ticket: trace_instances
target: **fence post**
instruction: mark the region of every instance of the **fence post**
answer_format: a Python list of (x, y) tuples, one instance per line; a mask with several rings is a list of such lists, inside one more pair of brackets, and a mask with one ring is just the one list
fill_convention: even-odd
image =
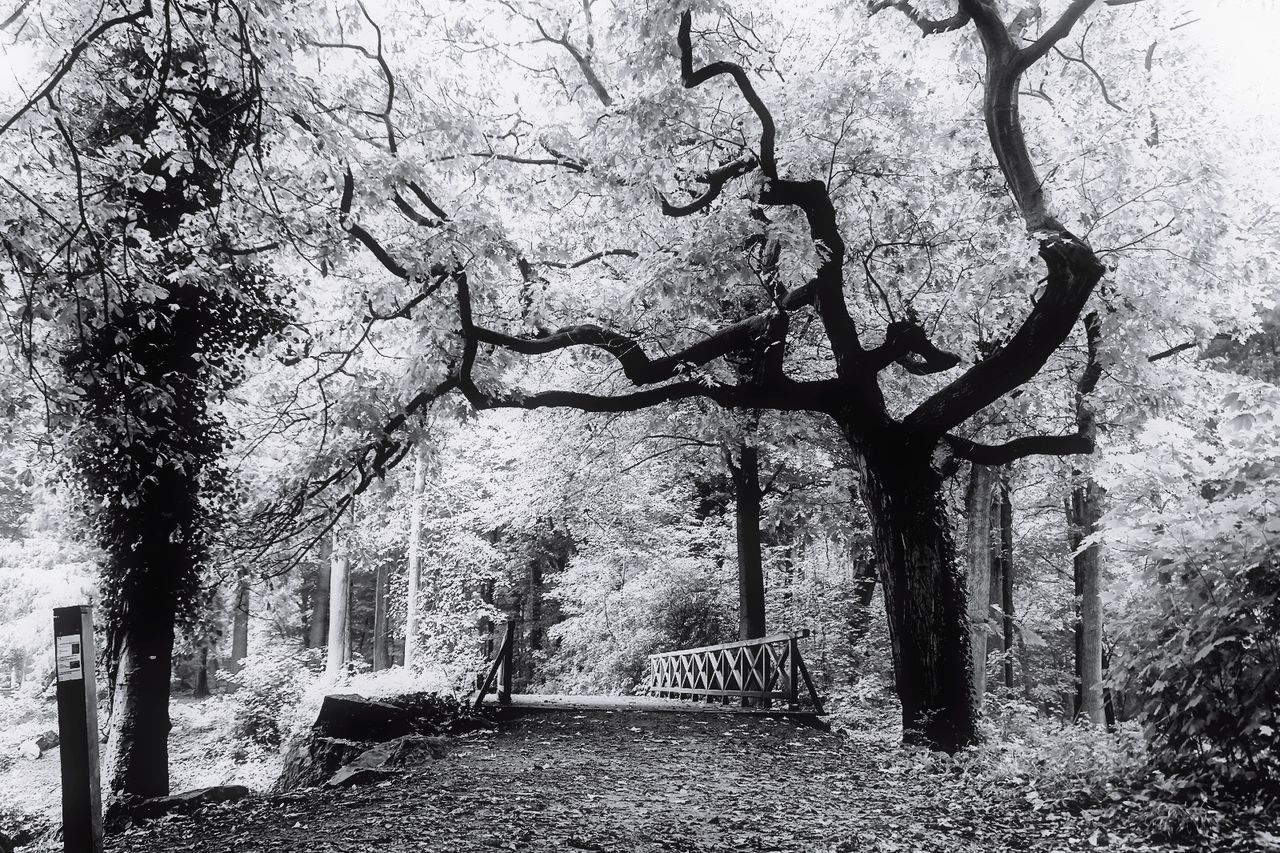
[(500, 704), (509, 704), (511, 700), (512, 689), (513, 661), (514, 620), (508, 619), (505, 623), (504, 635), (499, 654), (500, 661), (499, 684), (497, 695)]
[(103, 844), (99, 768), (99, 733), (97, 719), (96, 657), (91, 612), (89, 605), (55, 608), (53, 614), (57, 678), (56, 696), (59, 726), (63, 825), (63, 850), (67, 853), (101, 853)]
[(789, 673), (788, 696), (789, 707), (793, 709), (799, 706), (798, 700), (797, 667), (799, 656), (798, 639), (793, 631), (788, 640), (788, 669)]

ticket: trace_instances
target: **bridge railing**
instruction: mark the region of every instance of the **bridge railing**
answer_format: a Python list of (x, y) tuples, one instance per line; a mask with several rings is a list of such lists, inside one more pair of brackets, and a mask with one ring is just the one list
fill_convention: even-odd
[(802, 685), (817, 714), (823, 714), (822, 705), (800, 653), (799, 640), (807, 638), (810, 632), (805, 629), (760, 638), (650, 655), (648, 659), (649, 670), (636, 692), (651, 696), (727, 703), (739, 699), (745, 704), (769, 707), (777, 700), (790, 709), (800, 708)]
[(496, 692), (497, 701), (501, 704), (509, 704), (512, 691), (513, 659), (513, 647), (515, 624), (512, 619), (505, 620), (503, 637), (486, 675), (481, 683), (473, 701), (473, 709), (479, 710), (485, 697), (491, 690)]

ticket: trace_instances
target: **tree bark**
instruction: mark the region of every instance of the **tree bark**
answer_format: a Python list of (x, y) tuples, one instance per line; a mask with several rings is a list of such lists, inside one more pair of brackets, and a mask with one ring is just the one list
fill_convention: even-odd
[(1003, 663), (1005, 687), (1012, 689), (1014, 685), (1014, 651), (1015, 637), (1013, 583), (1013, 553), (1011, 496), (1007, 479), (1002, 476), (999, 488), (1001, 509), (1000, 516), (1000, 550), (1004, 665)]
[(139, 596), (152, 600), (136, 618), (128, 618), (120, 633), (122, 637), (111, 703), (108, 741), (103, 754), (102, 767), (108, 793), (112, 795), (126, 794), (143, 797), (166, 796), (169, 792), (168, 763), (169, 703), (174, 633), (174, 608), (161, 606), (157, 595)]
[(387, 591), (389, 583), (388, 570), (385, 562), (379, 561), (375, 571), (375, 587), (372, 669), (378, 671), (388, 668), (389, 664), (388, 646)]
[(232, 642), (231, 659), (227, 665), (228, 671), (233, 674), (239, 672), (242, 667), (242, 660), (248, 655), (248, 631), (249, 625), (250, 593), (248, 572), (242, 570), (238, 573), (235, 603), (233, 609)]
[(418, 657), (418, 643), (421, 573), (421, 525), (422, 517), (421, 504), (425, 486), (425, 454), (421, 446), (416, 449), (414, 476), (409, 512), (408, 556), (406, 601), (407, 607), (405, 627), (404, 666), (410, 668), (414, 667)]
[(739, 591), (739, 637), (744, 640), (764, 637), (766, 631), (764, 578), (760, 528), (762, 493), (759, 480), (759, 453), (756, 447), (741, 443), (738, 448), (738, 460), (729, 460), (735, 493), (735, 521), (737, 545)]
[(1106, 719), (1103, 683), (1102, 645), (1101, 559), (1100, 548), (1096, 543), (1082, 550), (1081, 545), (1086, 537), (1097, 531), (1102, 512), (1102, 489), (1090, 478), (1072, 488), (1069, 510), (1069, 525), (1073, 557), (1077, 617), (1076, 626), (1076, 674), (1077, 682), (1076, 713), (1096, 724), (1104, 724)]
[(332, 560), (332, 540), (327, 537), (321, 545), (318, 561), (316, 586), (312, 596), (312, 603), (308, 635), (308, 648), (320, 648), (325, 645), (328, 634), (328, 628), (331, 564)]
[(948, 519), (941, 475), (932, 467), (930, 455), (911, 448), (896, 447), (864, 449), (854, 445), (860, 461), (862, 498), (871, 519), (891, 638), (897, 691), (902, 705), (904, 742), (952, 752), (977, 741), (972, 695), (969, 636), (964, 587)]
[(971, 467), (966, 497), (968, 570), (966, 580), (971, 650), (970, 666), (973, 676), (975, 712), (980, 712), (986, 687), (986, 660), (990, 613), (989, 598), (991, 583), (991, 535), (993, 478), (991, 468), (975, 463)]
[(349, 558), (346, 545), (335, 531), (333, 538), (333, 545), (330, 563), (330, 579), (329, 612), (325, 677), (331, 681), (339, 678), (346, 664), (349, 638), (348, 607)]

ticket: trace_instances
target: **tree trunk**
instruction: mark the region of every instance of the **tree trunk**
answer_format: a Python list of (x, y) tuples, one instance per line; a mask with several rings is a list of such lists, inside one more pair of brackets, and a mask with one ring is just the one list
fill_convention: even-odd
[(1013, 563), (1012, 512), (1011, 497), (1007, 479), (1002, 476), (1000, 484), (1000, 552), (1001, 576), (1001, 607), (1003, 614), (1003, 628), (1004, 674), (1005, 688), (1014, 688), (1014, 650), (1015, 636), (1013, 586)]
[(196, 681), (193, 691), (193, 698), (202, 699), (206, 698), (210, 695), (209, 684), (209, 651), (207, 643), (202, 642), (199, 651), (199, 662)]
[(332, 552), (332, 540), (327, 537), (321, 545), (318, 562), (316, 586), (312, 596), (312, 603), (307, 644), (308, 648), (320, 648), (325, 645), (328, 634), (328, 625)]
[(971, 650), (970, 664), (973, 680), (975, 711), (980, 711), (986, 687), (986, 661), (990, 611), (989, 598), (991, 583), (991, 509), (993, 481), (991, 468), (974, 463), (971, 468), (966, 497), (968, 569), (966, 579)]
[(389, 581), (387, 565), (379, 560), (375, 573), (373, 642), (372, 669), (377, 672), (389, 667), (388, 646), (387, 592)]
[(543, 561), (551, 558), (540, 550), (530, 560), (526, 584), (525, 607), (526, 646), (527, 652), (524, 663), (524, 672), (523, 687), (527, 688), (533, 681), (535, 677), (536, 658), (543, 648), (542, 602), (543, 592)]
[(1102, 646), (1101, 556), (1097, 543), (1081, 550), (1083, 539), (1097, 531), (1102, 512), (1102, 489), (1089, 478), (1074, 487), (1071, 494), (1069, 517), (1077, 607), (1076, 638), (1076, 665), (1077, 687), (1076, 712), (1096, 724), (1103, 724), (1106, 720), (1103, 683)]
[(852, 650), (864, 638), (870, 627), (871, 615), (870, 607), (877, 581), (875, 561), (863, 561), (856, 567), (853, 579), (853, 601), (848, 619), (849, 635), (849, 643)]
[(904, 743), (924, 745), (952, 753), (977, 740), (970, 670), (969, 627), (965, 602), (965, 594), (947, 514), (941, 475), (931, 465), (930, 453), (901, 447), (863, 449), (855, 444), (860, 464), (863, 503), (871, 517), (893, 651), (896, 687), (902, 706)]
[(409, 530), (406, 602), (407, 606), (405, 627), (404, 666), (411, 669), (417, 661), (420, 602), (421, 556), (421, 525), (422, 517), (421, 504), (425, 486), (425, 453), (420, 446), (416, 449), (414, 477), (409, 512)]
[(757, 448), (743, 443), (738, 446), (738, 461), (729, 460), (734, 486), (739, 589), (739, 637), (744, 640), (764, 637), (766, 632), (765, 609), (765, 595), (760, 527), (762, 493), (759, 481), (759, 456)]
[(330, 562), (330, 579), (329, 612), (325, 677), (331, 681), (339, 679), (347, 660), (348, 641), (349, 559), (346, 546), (335, 531)]
[(101, 764), (108, 795), (128, 794), (143, 797), (165, 796), (169, 793), (167, 740), (170, 728), (169, 703), (174, 633), (174, 608), (154, 600), (153, 605), (132, 619), (133, 613), (126, 614), (127, 624), (122, 626), (120, 650), (112, 694), (108, 739)]
[(248, 655), (249, 602), (250, 594), (248, 573), (242, 570), (238, 575), (236, 596), (233, 612), (232, 645), (231, 658), (227, 665), (228, 671), (233, 674), (239, 672), (242, 667), (241, 661)]

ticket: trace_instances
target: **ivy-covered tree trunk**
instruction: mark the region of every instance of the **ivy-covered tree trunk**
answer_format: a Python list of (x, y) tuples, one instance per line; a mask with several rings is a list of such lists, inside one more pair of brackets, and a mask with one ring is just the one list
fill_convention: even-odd
[(929, 455), (902, 448), (872, 449), (861, 454), (861, 485), (863, 502), (871, 519), (891, 639), (897, 692), (902, 704), (904, 741), (952, 752), (976, 741), (976, 717), (971, 686), (969, 628), (964, 589), (947, 515), (942, 476), (933, 469)]

